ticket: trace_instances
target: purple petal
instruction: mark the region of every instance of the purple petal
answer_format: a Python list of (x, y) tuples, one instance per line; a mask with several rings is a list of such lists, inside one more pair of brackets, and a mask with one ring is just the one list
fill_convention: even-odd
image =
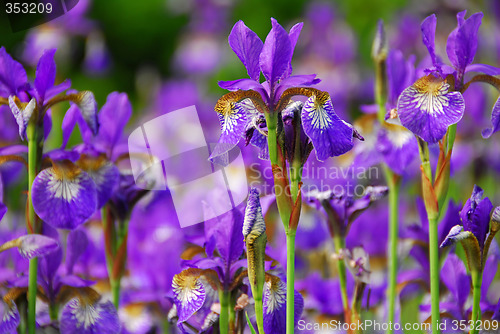
[(449, 232), (449, 233), (441, 244), (440, 247), (441, 248), (447, 247), (456, 243), (461, 240), (471, 237), (473, 235), (471, 232), (467, 231), (463, 231), (463, 227), (460, 225), (455, 225)]
[(442, 80), (430, 75), (420, 79), (411, 86), (404, 90), (398, 100), (398, 112), (402, 125), (429, 143), (435, 143), (441, 139), (445, 134), (449, 126), (460, 121), (463, 116), (465, 108), (464, 97), (458, 92), (454, 91), (448, 92), (449, 85)]
[(21, 103), (21, 107), (16, 103), (16, 99), (12, 96), (9, 96), (9, 105), (19, 127), (19, 134), (22, 140), (26, 140), (26, 130), (30, 119), (36, 107), (36, 102), (34, 98), (31, 99), (29, 103)]
[(265, 102), (268, 101), (268, 95), (262, 84), (254, 80), (250, 79), (237, 79), (239, 80), (227, 81), (219, 81), (219, 86), (224, 89), (231, 91), (242, 90), (253, 90), (258, 92), (262, 97)]
[(260, 235), (265, 232), (266, 228), (265, 222), (262, 213), (262, 209), (260, 203), (259, 196), (259, 191), (254, 187), (252, 187), (249, 192), (245, 214), (243, 226), (243, 235), (245, 239), (251, 232), (254, 235)]
[(498, 267), (498, 261), (497, 257), (493, 255), (493, 256), (488, 257), (483, 267), (482, 286), (482, 292), (483, 300), (487, 300), (487, 297), (488, 291), (496, 275)]
[(378, 152), (380, 152), (384, 158), (384, 160), (391, 169), (398, 174), (402, 175), (413, 160), (418, 154), (418, 145), (414, 135), (409, 131), (400, 126), (394, 127), (384, 128), (379, 132), (376, 147)]
[(290, 76), (280, 81), (279, 85), (277, 86), (275, 96), (275, 100), (279, 100), (279, 99), (284, 91), (289, 88), (292, 87), (310, 86), (318, 84), (321, 80), (316, 78), (315, 73), (310, 75), (300, 75)]
[(387, 78), (389, 103), (391, 104), (391, 107), (395, 107), (397, 103), (397, 100), (402, 91), (411, 85), (415, 79), (415, 71), (414, 64), (415, 58), (411, 57), (406, 61), (401, 51), (397, 50), (392, 50), (388, 52), (387, 61)]
[(101, 156), (99, 157), (93, 157), (86, 155), (83, 155), (76, 164), (89, 175), (96, 185), (98, 200), (97, 209), (102, 208), (109, 200), (118, 185), (120, 172), (116, 166)]
[(68, 274), (72, 274), (74, 265), (82, 254), (84, 253), (88, 246), (88, 239), (86, 233), (81, 230), (77, 229), (70, 232), (67, 239), (67, 246), (66, 261), (65, 261), (67, 272)]
[(269, 152), (267, 140), (267, 137), (258, 131), (254, 131), (254, 132), (250, 141), (251, 144), (259, 149), (258, 157), (263, 160), (269, 160)]
[(351, 126), (340, 119), (334, 111), (330, 97), (323, 101), (317, 99), (316, 96), (311, 96), (305, 103), (301, 115), (302, 123), (304, 131), (311, 140), (316, 151), (317, 160), (323, 161), (330, 157), (337, 156), (345, 153), (353, 147), (353, 130)]
[(127, 94), (123, 93), (114, 92), (108, 95), (106, 103), (103, 106), (98, 114), (99, 124), (106, 124), (102, 126), (97, 137), (97, 141), (107, 149), (107, 153), (111, 154), (114, 148), (122, 137), (122, 133), (126, 125), (132, 114), (132, 108), (128, 98)]
[(68, 142), (74, 128), (78, 120), (81, 116), (78, 111), (78, 107), (76, 105), (72, 105), (67, 111), (64, 116), (62, 123), (62, 131), (63, 139), (62, 143), (61, 148), (65, 148)]
[[(265, 289), (263, 298), (264, 310), (264, 329), (265, 333), (281, 334), (286, 332), (286, 283), (277, 278), (274, 278), (265, 284)], [(294, 302), (294, 323), (296, 325), (301, 316), (304, 306), (304, 301), (302, 296), (299, 292), (295, 291)]]
[(56, 74), (56, 65), (54, 59), (56, 49), (45, 50), (40, 58), (37, 67), (36, 73), (36, 77), (34, 83), (34, 87), (36, 91), (37, 100), (38, 100), (40, 104), (43, 104), (47, 90), (53, 87), (55, 82)]
[(480, 12), (474, 14), (470, 17), (459, 27), (456, 35), (455, 44), (455, 51), (459, 68), (464, 71), (467, 66), (472, 63), (477, 50), (478, 40), (478, 31), (482, 20), (483, 14)]
[(98, 122), (97, 111), (97, 104), (93, 93), (89, 91), (84, 91), (77, 94), (78, 98), (74, 101), (78, 107), (83, 119), (86, 123), (94, 135), (96, 135), (98, 131), (98, 126), (99, 126)]
[(65, 285), (77, 288), (88, 287), (93, 285), (97, 282), (90, 280), (86, 280), (79, 277), (75, 275), (66, 275), (60, 278), (60, 284)]
[(242, 104), (238, 103), (230, 103), (232, 104), (220, 113), (217, 114), (221, 125), (221, 134), (217, 144), (210, 156), (211, 159), (224, 154), (236, 146), (243, 137), (245, 133), (245, 130), (248, 120), (246, 111)]
[(0, 47), (0, 93), (3, 97), (7, 97), (10, 95), (17, 95), (20, 88), (26, 85), (28, 81), (26, 72), (22, 65), (18, 62), (14, 60), (6, 51), (4, 47)]
[(88, 302), (83, 302), (78, 298), (74, 298), (65, 305), (60, 316), (60, 330), (62, 334), (70, 334), (74, 333), (87, 334), (93, 334), (97, 333), (108, 334), (116, 334), (120, 332), (120, 323), (116, 309), (110, 301), (105, 302), (101, 301), (98, 301), (94, 303)]
[(292, 54), (292, 45), (288, 34), (284, 28), (272, 17), (272, 28), (265, 40), (263, 48), (260, 57), (260, 67), (263, 74), (266, 79), (270, 84), (272, 88), (277, 81), (283, 78), (290, 65)]
[(460, 215), (463, 225), (465, 231), (472, 232), (477, 239), (481, 249), (483, 249), (485, 240), (489, 229), (490, 216), (493, 206), (488, 197), (482, 199), (483, 191), (481, 188), (475, 185), (470, 199), (468, 199), (460, 213)]
[[(291, 44), (291, 59), (293, 56), (294, 50), (296, 46), (299, 36), (303, 27), (303, 22), (295, 24), (290, 30), (289, 35), (289, 36)], [(284, 76), (285, 78), (290, 76), (292, 72), (292, 67), (290, 62), (290, 66), (289, 66), (287, 71)]]
[(52, 111), (53, 110), (49, 109), (44, 116), (43, 121), (44, 140), (46, 140), (48, 137), (52, 129)]
[(448, 289), (453, 295), (458, 305), (464, 305), (467, 299), (470, 292), (470, 283), (465, 266), (460, 258), (454, 254), (449, 254), (444, 264), (440, 275), (441, 279)]
[(465, 72), (478, 72), (483, 73), (489, 75), (500, 75), (500, 68), (485, 64), (472, 64), (468, 66), (467, 67)]
[(14, 301), (10, 301), (6, 302), (0, 299), (0, 333), (7, 333), (5, 334), (17, 333), (16, 329), (17, 329), (20, 323), (20, 315), (18, 311), (17, 306)]
[(201, 309), (205, 301), (207, 294), (204, 285), (199, 277), (200, 276), (193, 276), (189, 269), (183, 271), (179, 274), (175, 275), (172, 282), (172, 286), (174, 297), (174, 302), (177, 308), (179, 318), (178, 321), (183, 322), (187, 320), (196, 312)]
[(229, 265), (239, 259), (239, 258), (243, 252), (243, 247), (244, 241), (242, 232), (243, 226), (243, 220), (242, 207), (239, 206), (224, 214), (212, 219), (205, 221), (205, 225), (211, 230), (215, 239), (216, 247), (222, 259), (226, 265)]
[(484, 138), (488, 138), (494, 133), (498, 131), (500, 126), (500, 95), (492, 109), (491, 119), (492, 127), (490, 128), (484, 129), (482, 132), (482, 137)]
[(435, 51), (435, 34), (437, 22), (436, 14), (432, 14), (425, 19), (424, 20), (421, 25), (422, 36), (422, 40), (424, 44), (427, 48), (433, 64), (440, 72), (440, 65), (437, 58)]
[(60, 247), (51, 253), (45, 256), (40, 258), (39, 263), (39, 276), (42, 277), (42, 281), (46, 283), (54, 281), (55, 277), (59, 277), (58, 270), (62, 262), (63, 257), (63, 253)]
[(47, 89), (45, 98), (48, 99), (52, 98), (53, 97), (70, 88), (71, 86), (71, 80), (67, 79), (61, 83)]
[(250, 78), (256, 81), (259, 81), (260, 72), (259, 59), (260, 54), (263, 47), (263, 43), (259, 37), (240, 20), (233, 27), (228, 39), (229, 45), (244, 65)]
[(31, 191), (34, 209), (40, 218), (53, 227), (58, 228), (73, 229), (90, 218), (95, 211), (97, 206), (97, 194), (95, 184), (87, 173), (83, 172), (75, 166), (67, 165), (48, 168), (40, 172), (35, 179)]
[(19, 238), (20, 242), (19, 248), (19, 252), (24, 258), (31, 259), (35, 257), (39, 257), (44, 256), (53, 252), (59, 248), (59, 244), (57, 240), (43, 235), (33, 234), (28, 234), (30, 235), (25, 235)]

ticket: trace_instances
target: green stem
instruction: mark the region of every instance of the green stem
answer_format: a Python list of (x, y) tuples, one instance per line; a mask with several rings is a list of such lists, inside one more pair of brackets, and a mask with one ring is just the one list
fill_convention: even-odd
[[(397, 279), (397, 271), (398, 259), (397, 255), (398, 243), (398, 232), (399, 228), (398, 217), (398, 201), (400, 185), (399, 178), (386, 166), (384, 166), (384, 170), (389, 190), (389, 264), (388, 290), (387, 294), (388, 298), (388, 323), (394, 323), (395, 317), (395, 307), (396, 299), (398, 298), (396, 289)], [(388, 334), (394, 333), (392, 329), (388, 331)]]
[(386, 92), (386, 86), (387, 81), (386, 70), (386, 64), (385, 59), (375, 62), (375, 97), (376, 103), (378, 107), (378, 119), (381, 124), (385, 123), (385, 117), (386, 105), (385, 107), (387, 93)]
[(56, 322), (58, 318), (58, 307), (57, 303), (53, 302), (52, 302), (49, 307), (49, 313), (51, 321)]
[(219, 322), (220, 334), (228, 334), (229, 322), (229, 306), (230, 292), (225, 290), (221, 290), (219, 298), (220, 298), (220, 313)]
[(268, 130), (268, 134), (267, 138), (269, 151), (270, 159), (271, 164), (276, 165), (278, 164), (277, 140), (277, 113), (273, 112), (265, 113), (266, 123)]
[(440, 332), (439, 326), (440, 316), (439, 303), (440, 299), (439, 292), (439, 270), (440, 266), (439, 262), (438, 243), (438, 225), (436, 217), (429, 216), (429, 247), (430, 269), (430, 282), (431, 294), (432, 322), (433, 334), (439, 334)]
[(266, 333), (264, 332), (263, 321), (263, 316), (262, 318), (263, 312), (263, 303), (262, 296), (254, 296), (255, 304), (256, 320), (258, 332), (261, 334)]
[(481, 318), (480, 302), (481, 296), (482, 273), (475, 270), (471, 272), (472, 277), (473, 289), (473, 302), (472, 317), (471, 317), (473, 329), (469, 332), (472, 334), (478, 334), (478, 329), (476, 328), (476, 324)]
[(118, 279), (110, 278), (110, 282), (112, 293), (112, 300), (114, 305), (117, 310), (119, 309), (120, 293), (120, 279)]
[[(40, 166), (40, 160), (42, 149), (43, 141), (40, 140), (40, 135), (37, 124), (37, 113), (35, 112), (32, 116), (27, 128), (28, 150), (28, 198), (27, 229), (28, 233), (39, 233), (39, 228), (36, 215), (32, 204), (31, 193), (31, 188)], [(29, 268), (28, 297), (28, 334), (34, 334), (36, 330), (36, 307), (37, 285), (38, 258), (30, 259)]]
[[(346, 322), (350, 322), (350, 317), (349, 302), (347, 293), (346, 274), (346, 269), (344, 259), (338, 259), (337, 264), (341, 293), (342, 303), (346, 320)], [(337, 232), (333, 238), (334, 242), (335, 250), (338, 253), (345, 248), (345, 240)]]
[(295, 295), (294, 288), (295, 262), (295, 242), (296, 230), (292, 229), (288, 230), (286, 235), (287, 239), (287, 292), (286, 321), (286, 334), (294, 334), (294, 305), (295, 307), (294, 299)]

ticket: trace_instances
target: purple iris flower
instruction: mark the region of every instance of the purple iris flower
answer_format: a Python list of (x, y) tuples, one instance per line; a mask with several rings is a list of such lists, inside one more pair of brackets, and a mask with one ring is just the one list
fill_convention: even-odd
[(484, 191), (479, 187), (475, 185), (471, 196), (465, 204), (460, 213), (460, 217), (462, 222), (462, 226), (458, 225), (455, 226), (450, 230), (448, 235), (441, 245), (441, 247), (445, 247), (470, 236), (473, 236), (482, 252), (485, 245), (486, 236), (489, 230), (490, 214), (493, 208), (492, 204), (488, 197), (483, 198)]
[[(229, 44), (233, 50), (245, 66), (250, 79), (242, 79), (231, 81), (224, 81), (219, 83), (220, 87), (233, 91), (220, 99), (215, 108), (219, 115), (222, 133), (218, 145), (212, 154), (212, 158), (223, 154), (236, 145), (247, 132), (248, 125), (260, 114), (280, 112), (285, 108), (293, 95), (304, 95), (308, 97), (301, 112), (301, 119), (303, 130), (315, 147), (318, 160), (324, 160), (331, 156), (338, 156), (350, 150), (353, 145), (353, 129), (351, 125), (340, 119), (334, 111), (331, 99), (327, 93), (312, 89), (303, 88), (319, 83), (319, 79), (315, 79), (316, 75), (301, 75), (291, 76), (292, 70), (291, 61), (294, 49), (303, 24), (295, 24), (288, 34), (276, 20), (272, 18), (272, 28), (267, 37), (265, 43), (241, 21), (236, 23), (229, 36)], [(264, 135), (257, 139), (256, 146), (264, 145), (265, 132), (259, 132)], [(249, 108), (240, 102), (247, 97), (254, 106)], [(259, 80), (261, 71), (266, 80), (261, 84)], [(299, 89), (294, 92), (292, 87)], [(287, 89), (293, 90), (286, 93)]]

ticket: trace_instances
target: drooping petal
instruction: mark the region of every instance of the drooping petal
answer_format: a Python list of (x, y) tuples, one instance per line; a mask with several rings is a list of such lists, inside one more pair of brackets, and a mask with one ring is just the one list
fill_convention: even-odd
[(250, 78), (258, 82), (260, 74), (259, 57), (263, 47), (263, 43), (259, 37), (240, 20), (234, 25), (228, 38), (229, 44), (232, 49), (244, 65)]
[(68, 161), (57, 163), (52, 167), (41, 171), (34, 180), (31, 192), (34, 209), (38, 216), (48, 224), (56, 228), (74, 229), (92, 216), (96, 209), (97, 205), (97, 195), (96, 186), (89, 175)]
[(51, 253), (60, 247), (58, 241), (52, 238), (43, 235), (33, 234), (29, 235), (25, 235), (19, 238), (20, 242), (19, 249), (20, 255), (28, 259), (31, 259), (35, 257), (44, 256)]
[(21, 103), (17, 98), (13, 96), (9, 96), (9, 105), (19, 127), (19, 134), (22, 140), (26, 140), (26, 130), (30, 119), (36, 106), (36, 101), (33, 97), (29, 103)]
[(435, 34), (437, 22), (436, 14), (432, 14), (425, 19), (424, 20), (421, 25), (422, 36), (422, 40), (424, 44), (427, 48), (431, 58), (433, 64), (436, 69), (440, 72), (440, 65), (437, 58), (435, 51)]
[(16, 329), (18, 328), (20, 321), (20, 315), (16, 305), (14, 301), (5, 302), (0, 298), (0, 333), (10, 334), (17, 333)]
[(217, 111), (221, 127), (221, 133), (218, 142), (211, 155), (211, 158), (219, 156), (227, 152), (236, 146), (243, 137), (245, 133), (245, 129), (248, 121), (246, 111), (242, 104), (231, 102), (222, 109)]
[(6, 51), (4, 47), (0, 47), (0, 96), (7, 97), (11, 95), (17, 95), (19, 89), (26, 85), (28, 81), (26, 72), (22, 65), (18, 62), (13, 59)]
[(491, 201), (487, 197), (483, 199), (483, 190), (475, 184), (470, 200), (468, 199), (460, 213), (460, 215), (463, 225), (465, 231), (472, 232), (478, 241), (481, 250), (483, 249), (486, 236), (489, 230), (490, 214), (493, 208)]
[(414, 135), (409, 131), (401, 126), (389, 126), (391, 127), (382, 128), (378, 135), (376, 147), (378, 152), (383, 156), (384, 160), (393, 171), (400, 175), (403, 174), (408, 166), (418, 154), (418, 145)]
[(455, 244), (455, 243), (468, 237), (473, 233), (469, 232), (465, 232), (463, 229), (463, 226), (459, 225), (455, 225), (449, 232), (444, 241), (441, 243), (440, 248), (448, 247), (449, 246)]
[(111, 197), (119, 182), (119, 175), (120, 173), (117, 167), (102, 155), (95, 157), (83, 154), (77, 162), (77, 166), (87, 173), (94, 182), (95, 183), (98, 197), (97, 210), (103, 207)]
[(480, 72), (489, 75), (500, 75), (500, 68), (496, 67), (486, 64), (472, 64), (468, 66), (467, 67), (465, 72)]
[(284, 76), (290, 65), (292, 54), (292, 45), (288, 34), (284, 28), (272, 17), (272, 28), (265, 40), (260, 57), (260, 67), (264, 76), (269, 83), (271, 87), (274, 87), (275, 83)]
[(467, 19), (458, 29), (456, 36), (455, 43), (455, 52), (457, 60), (458, 66), (463, 72), (467, 66), (472, 63), (477, 50), (478, 42), (478, 31), (482, 20), (483, 14), (480, 12), (474, 14)]
[(258, 92), (262, 97), (263, 101), (268, 101), (268, 95), (266, 91), (262, 85), (258, 82), (252, 79), (237, 79), (239, 80), (227, 81), (219, 81), (219, 86), (224, 89), (231, 91), (242, 90), (254, 90)]
[(448, 91), (449, 85), (444, 81), (431, 75), (429, 75), (416, 81), (414, 84), (403, 91), (398, 100), (397, 109), (402, 125), (429, 143), (435, 143), (441, 139), (445, 134), (449, 126), (460, 121), (463, 116), (465, 108), (464, 98), (461, 93), (454, 91)]
[(339, 118), (335, 112), (330, 97), (326, 94), (318, 97), (313, 95), (305, 102), (302, 110), (301, 117), (304, 131), (311, 140), (316, 151), (317, 159), (321, 161), (325, 160), (329, 157), (338, 156), (347, 152), (353, 147), (353, 129), (350, 125)]
[[(275, 277), (274, 277), (267, 282), (266, 281), (263, 301), (264, 305), (264, 331), (267, 333), (280, 334), (286, 332), (286, 283)], [(302, 295), (299, 292), (295, 291), (294, 300), (294, 324), (296, 325), (302, 313), (304, 307), (304, 303)]]
[(54, 58), (55, 53), (57, 49), (51, 49), (49, 50), (45, 50), (39, 60), (37, 67), (36, 73), (36, 77), (34, 82), (34, 86), (36, 93), (36, 97), (40, 104), (43, 104), (47, 90), (54, 86), (56, 75), (56, 64)]
[(79, 229), (71, 231), (68, 236), (67, 241), (67, 250), (65, 263), (68, 274), (72, 274), (74, 265), (82, 254), (84, 253), (88, 246), (88, 239), (86, 233)]
[(71, 86), (71, 80), (67, 79), (61, 83), (52, 87), (48, 88), (45, 94), (45, 99), (47, 100), (53, 97), (70, 88)]
[(94, 135), (97, 135), (99, 125), (98, 121), (97, 112), (97, 103), (93, 93), (89, 91), (83, 91), (77, 94), (74, 94), (75, 97), (72, 101), (77, 105), (82, 116)]
[(491, 122), (492, 126), (491, 128), (483, 129), (482, 133), (482, 137), (484, 138), (488, 138), (493, 134), (499, 130), (500, 126), (500, 95), (493, 107), (491, 117)]
[(203, 280), (200, 277), (200, 273), (195, 269), (187, 269), (174, 276), (172, 283), (172, 288), (174, 296), (174, 302), (177, 308), (179, 318), (178, 322), (183, 322), (187, 320), (202, 307), (205, 301), (207, 294)]
[(116, 334), (120, 332), (120, 323), (116, 309), (110, 301), (103, 301), (99, 300), (94, 302), (82, 301), (82, 298), (72, 298), (64, 307), (60, 316), (60, 330), (62, 334), (70, 334), (74, 333), (87, 334)]

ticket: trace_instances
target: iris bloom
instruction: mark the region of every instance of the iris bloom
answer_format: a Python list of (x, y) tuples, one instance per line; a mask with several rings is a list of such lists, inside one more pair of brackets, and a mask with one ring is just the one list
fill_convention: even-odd
[[(500, 69), (485, 64), (472, 64), (477, 50), (478, 40), (478, 32), (483, 14), (478, 12), (465, 20), (466, 10), (457, 14), (458, 26), (449, 35), (446, 48), (449, 60), (452, 66), (442, 63), (440, 59), (435, 52), (435, 42), (436, 18), (434, 14), (426, 18), (422, 23), (421, 27), (423, 41), (429, 52), (433, 67), (427, 70), (429, 74), (419, 79), (402, 93), (398, 102), (398, 112), (401, 122), (404, 126), (427, 142), (436, 143), (444, 136), (449, 126), (460, 121), (463, 115), (465, 107), (463, 96), (459, 91), (464, 88), (463, 82), (465, 73), (471, 71), (478, 71), (490, 75), (500, 74)], [(494, 127), (490, 130), (483, 132), (483, 136), (487, 137), (496, 130), (494, 121)], [(494, 109), (492, 120), (498, 116), (499, 111)]]
[[(240, 79), (232, 81), (223, 81), (218, 84), (223, 88), (233, 92), (220, 98), (215, 108), (219, 115), (222, 133), (217, 146), (212, 154), (212, 158), (221, 155), (236, 145), (247, 133), (247, 129), (251, 123), (265, 123), (259, 116), (279, 112), (286, 108), (292, 96), (301, 95), (308, 97), (301, 111), (300, 116), (303, 130), (315, 147), (317, 158), (322, 161), (331, 156), (338, 156), (350, 150), (353, 145), (353, 130), (352, 126), (340, 119), (335, 112), (329, 94), (312, 88), (305, 88), (319, 82), (315, 75), (299, 75), (291, 76), (292, 71), (291, 60), (303, 23), (295, 24), (288, 34), (276, 20), (272, 18), (272, 28), (264, 42), (241, 21), (236, 23), (229, 36), (229, 44), (238, 57), (246, 67), (250, 79)], [(257, 139), (259, 147), (265, 145), (266, 130), (251, 133), (262, 137)], [(260, 79), (261, 71), (265, 79), (261, 84)], [(247, 142), (251, 141), (251, 137), (247, 136)]]
[(483, 190), (475, 184), (470, 200), (468, 199), (460, 213), (462, 225), (456, 225), (450, 230), (448, 235), (442, 243), (440, 247), (445, 247), (461, 241), (468, 255), (467, 258), (470, 270), (474, 269), (482, 272), (491, 242), (498, 229), (498, 225), (495, 221), (495, 214), (490, 229), (490, 214), (493, 208), (492, 204), (488, 197), (483, 198)]

